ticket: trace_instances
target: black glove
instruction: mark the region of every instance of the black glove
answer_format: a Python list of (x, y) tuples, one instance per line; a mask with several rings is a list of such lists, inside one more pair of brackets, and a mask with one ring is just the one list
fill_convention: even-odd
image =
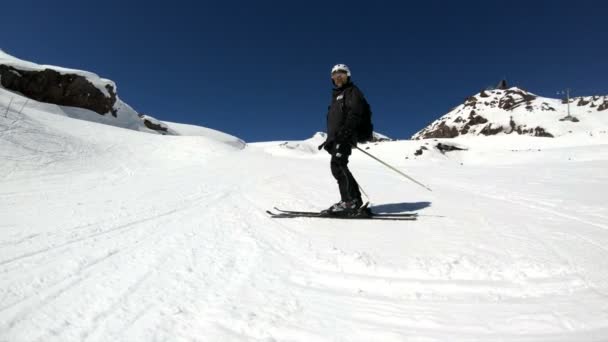
[(334, 141), (325, 141), (319, 148), (319, 149), (323, 148), (324, 149), (330, 154), (332, 154), (332, 151), (335, 144)]

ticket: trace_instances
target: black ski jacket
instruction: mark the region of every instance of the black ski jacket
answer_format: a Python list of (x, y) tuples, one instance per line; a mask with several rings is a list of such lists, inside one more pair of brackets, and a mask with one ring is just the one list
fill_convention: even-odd
[(340, 88), (334, 88), (332, 92), (332, 98), (330, 106), (328, 107), (327, 120), (327, 138), (325, 143), (330, 144), (334, 142), (345, 142), (349, 141), (355, 146), (357, 141), (356, 132), (362, 119), (365, 108), (365, 97), (358, 87), (351, 82), (349, 82)]

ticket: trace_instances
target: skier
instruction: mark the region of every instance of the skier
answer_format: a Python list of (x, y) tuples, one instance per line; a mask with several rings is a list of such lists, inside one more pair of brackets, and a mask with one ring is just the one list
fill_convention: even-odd
[(346, 215), (356, 213), (363, 204), (358, 184), (347, 166), (352, 147), (357, 145), (357, 141), (362, 139), (357, 135), (361, 131), (360, 126), (371, 113), (369, 106), (362, 92), (351, 80), (351, 72), (347, 65), (337, 64), (331, 69), (331, 77), (333, 85), (332, 98), (327, 115), (327, 139), (318, 149), (324, 148), (331, 156), (330, 166), (332, 174), (338, 184), (341, 200), (330, 207), (324, 212)]

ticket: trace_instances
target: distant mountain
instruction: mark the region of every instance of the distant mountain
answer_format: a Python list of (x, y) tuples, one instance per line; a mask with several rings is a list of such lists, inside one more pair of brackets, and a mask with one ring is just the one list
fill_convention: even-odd
[(411, 139), (444, 138), (451, 138), (459, 136), (474, 135), (514, 134), (547, 137), (557, 137), (572, 133), (605, 133), (608, 129), (608, 96), (587, 96), (570, 98), (570, 116), (568, 116), (567, 101), (558, 99), (547, 98), (539, 96), (517, 87), (502, 89), (485, 90), (466, 99), (464, 103), (457, 106), (422, 130), (413, 135)]

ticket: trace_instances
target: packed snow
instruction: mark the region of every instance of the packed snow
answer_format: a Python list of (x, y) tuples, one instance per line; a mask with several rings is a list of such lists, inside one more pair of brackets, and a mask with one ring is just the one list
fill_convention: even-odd
[[(329, 169), (329, 155), (316, 149), (323, 137), (321, 133), (308, 140), (246, 144), (236, 137), (203, 128), (169, 123), (172, 128), (188, 136), (160, 136), (62, 116), (62, 108), (46, 104), (9, 105), (26, 99), (0, 88), (0, 341), (529, 341), (608, 341), (608, 140), (604, 135), (572, 134), (553, 139), (508, 135), (489, 137), (463, 137), (452, 140), (390, 141), (360, 146), (434, 189), (430, 192), (406, 180), (356, 150), (350, 166), (378, 213), (417, 212), (419, 220), (402, 222), (269, 218), (265, 211), (273, 207), (319, 211), (337, 200), (338, 191)], [(442, 153), (434, 147), (439, 142), (458, 144), (468, 150)], [(413, 152), (425, 145), (429, 150), (417, 157)]]

